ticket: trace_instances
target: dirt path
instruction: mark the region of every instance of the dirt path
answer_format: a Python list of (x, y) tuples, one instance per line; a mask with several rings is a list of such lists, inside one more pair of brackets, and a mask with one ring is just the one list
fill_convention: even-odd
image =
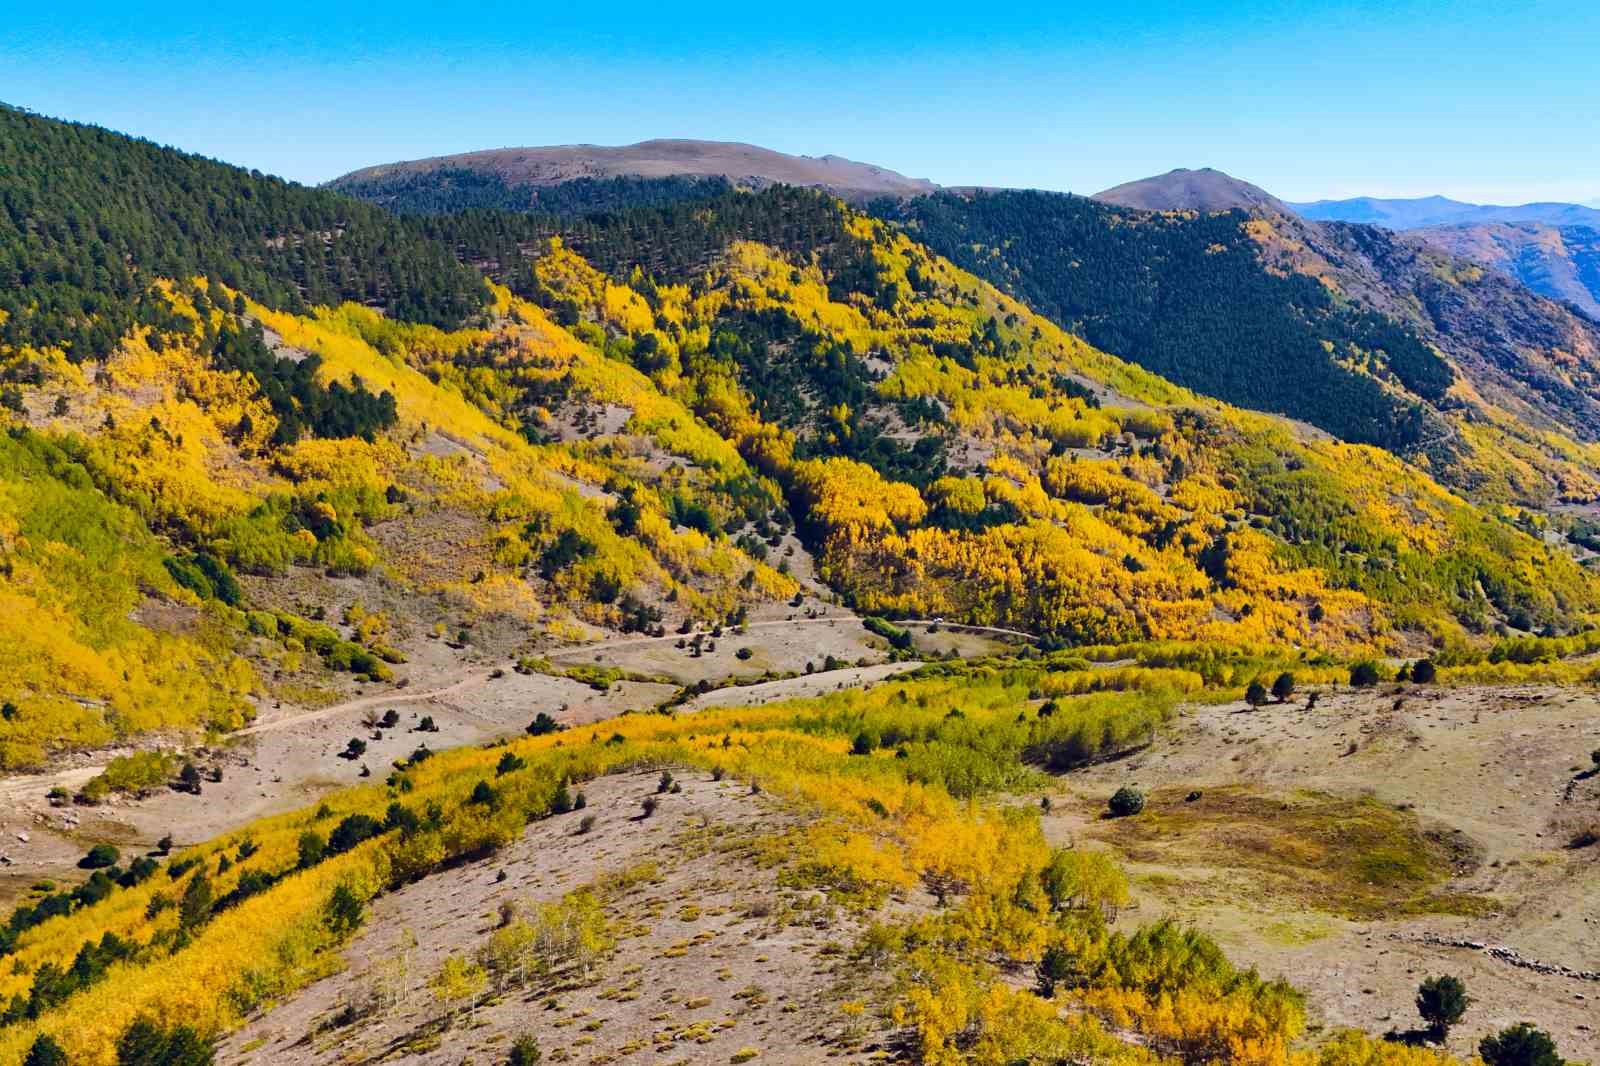
[(492, 673), (491, 669), (473, 670), (466, 676), (448, 685), (426, 691), (414, 691), (407, 688), (356, 698), (313, 710), (263, 719), (255, 724), (231, 733), (231, 737), (248, 737), (280, 729), (290, 725), (307, 723), (341, 715), (354, 711), (406, 703), (441, 702), (442, 698), (470, 689), (487, 681)]
[[(555, 659), (569, 656), (669, 643), (685, 638), (686, 634), (673, 633), (664, 636), (616, 638), (561, 649), (548, 653), (548, 658)], [(897, 619), (890, 623), (900, 627), (926, 627), (937, 625), (952, 632), (991, 634), (1033, 641), (1035, 636), (1026, 632), (998, 627), (950, 623), (935, 619)], [(800, 629), (815, 626), (834, 626), (842, 621), (859, 623), (859, 616), (843, 613), (804, 619), (775, 619), (746, 623), (745, 630), (778, 627)], [(726, 639), (731, 639), (735, 632), (728, 629)]]
[(751, 706), (782, 700), (815, 697), (847, 687), (856, 688), (925, 666), (922, 661), (910, 660), (867, 667), (856, 667), (743, 686), (735, 685), (705, 693), (684, 703), (679, 710), (692, 712), (716, 707)]

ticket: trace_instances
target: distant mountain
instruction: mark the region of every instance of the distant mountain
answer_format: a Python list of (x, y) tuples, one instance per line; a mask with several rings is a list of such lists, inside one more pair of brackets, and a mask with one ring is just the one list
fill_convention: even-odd
[(1454, 200), (1440, 196), (1408, 199), (1363, 197), (1287, 204), (1304, 217), (1318, 221), (1338, 221), (1368, 223), (1398, 230), (1444, 225), (1502, 223), (1528, 223), (1558, 226), (1600, 226), (1600, 209), (1578, 204), (1555, 202), (1540, 202), (1511, 206), (1481, 205)]
[[(331, 188), (404, 212), (457, 210), (463, 207), (497, 207), (526, 210), (539, 209), (549, 190), (575, 183), (593, 190), (600, 200), (621, 198), (616, 207), (689, 198), (696, 182), (706, 182), (711, 195), (727, 183), (757, 187), (778, 184), (822, 188), (850, 201), (861, 202), (880, 196), (909, 196), (934, 192), (938, 187), (928, 180), (910, 178), (888, 169), (835, 156), (794, 156), (747, 144), (698, 140), (660, 139), (619, 147), (580, 145), (496, 149), (367, 167), (330, 181)], [(664, 192), (660, 182), (677, 183)]]
[(1513, 277), (1541, 295), (1573, 304), (1591, 316), (1600, 318), (1600, 209), (1580, 204), (1547, 202), (1508, 206), (1480, 205), (1435, 196), (1415, 199), (1358, 198), (1289, 204), (1306, 219), (1371, 224), (1398, 231), (1414, 231), (1437, 248)]
[(1572, 304), (1596, 320), (1600, 320), (1600, 228), (1585, 226), (1554, 226), (1531, 223), (1496, 223), (1479, 225), (1455, 225), (1428, 227), (1414, 231), (1416, 235), (1450, 254), (1488, 266), (1517, 279), (1537, 293)]
[(1283, 214), (1289, 213), (1288, 206), (1260, 188), (1210, 168), (1192, 170), (1179, 168), (1162, 175), (1126, 183), (1094, 194), (1092, 199), (1105, 203), (1144, 210), (1166, 211), (1177, 210), (1224, 211), (1235, 209)]

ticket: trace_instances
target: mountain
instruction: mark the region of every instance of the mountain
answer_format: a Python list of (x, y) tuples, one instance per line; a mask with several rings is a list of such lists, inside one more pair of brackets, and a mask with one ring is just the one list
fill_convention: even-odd
[(1539, 294), (1574, 305), (1593, 318), (1600, 319), (1600, 212), (1593, 206), (1564, 203), (1533, 203), (1516, 206), (1475, 205), (1436, 196), (1416, 199), (1361, 198), (1290, 205), (1306, 219), (1374, 224), (1395, 230), (1413, 231), (1437, 248), (1453, 256), (1483, 265), (1518, 280)]
[[(1192, 214), (1215, 188), (1243, 186), (1219, 175), (1208, 179), (1198, 201), (1181, 198), (1188, 182), (1153, 178), (1165, 213), (1142, 212), (1058, 194), (1005, 192), (924, 197), (891, 211), (918, 240), (1011, 292), (1104, 349), (1221, 399), (1302, 419), (1346, 439), (1375, 443), (1424, 460), (1439, 476), (1469, 492), (1543, 505), (1560, 498), (1587, 499), (1600, 475), (1579, 445), (1600, 435), (1600, 325), (1511, 281), (1441, 252), (1422, 238), (1369, 225), (1311, 222), (1273, 208)], [(1548, 430), (1569, 439), (1559, 447), (1540, 437)]]
[[(387, 684), (406, 652), (389, 639), (452, 619), (451, 633), (514, 631), (536, 648), (572, 632), (654, 632), (776, 608), (799, 591), (790, 563), (860, 612), (969, 621), (1075, 644), (1151, 639), (1271, 640), (1336, 648), (1382, 646), (1397, 632), (1456, 636), (1497, 624), (1566, 628), (1600, 604), (1600, 585), (1566, 554), (1447, 492), (1422, 469), (1211, 400), (1095, 347), (897, 230), (819, 192), (784, 185), (571, 220), (500, 210), (408, 218), (106, 132), (0, 111), (5, 158), (27, 161), (0, 174), (0, 259), (13, 283), (0, 336), (0, 596), (4, 594), (0, 758), (7, 766), (157, 728), (239, 724), (258, 702), (322, 685)], [(1305, 276), (1256, 272), (1253, 241), (1234, 216), (1153, 217), (1060, 196), (1093, 232), (1129, 218), (1169, 245), (1086, 247), (1096, 278), (1165, 262), (1151, 313), (1072, 313), (1044, 287), (1025, 291), (1098, 339), (1227, 399), (1260, 400), (1259, 381), (1286, 397), (1279, 410), (1332, 417), (1344, 436), (1422, 455), (1448, 427), (1436, 409), (1457, 371), (1389, 319), (1343, 309)], [(1169, 357), (1185, 345), (1233, 369), (1214, 381)], [(1193, 271), (1220, 279), (1214, 290), (1190, 288)], [(19, 204), (78, 225), (42, 225)]]
[(1122, 184), (1095, 194), (1092, 199), (1105, 203), (1144, 210), (1162, 211), (1193, 210), (1212, 212), (1238, 209), (1283, 214), (1289, 213), (1286, 205), (1260, 188), (1210, 168), (1192, 170), (1179, 168), (1162, 175)]
[(1539, 202), (1513, 206), (1482, 205), (1458, 201), (1439, 196), (1420, 198), (1383, 198), (1365, 197), (1288, 204), (1294, 211), (1311, 220), (1367, 223), (1403, 230), (1428, 226), (1495, 223), (1528, 223), (1555, 226), (1600, 226), (1600, 211), (1591, 206), (1556, 202)]
[[(1371, 1037), (1414, 992), (1415, 972), (1461, 971), (1462, 949), (1388, 937), (1445, 916), (1486, 942), (1543, 945), (1515, 992), (1472, 975), (1481, 1018), (1538, 1017), (1580, 1054), (1591, 1016), (1570, 997), (1570, 919), (1591, 897), (1594, 786), (1572, 770), (1588, 703), (1556, 685), (1593, 680), (1600, 575), (1580, 562), (1600, 528), (1441, 484), (1460, 453), (1519, 469), (1514, 414), (1471, 393), (1481, 376), (1376, 305), (1409, 293), (1454, 315), (1481, 306), (1445, 287), (1517, 287), (1371, 227), (1291, 229), (1278, 214), (1149, 212), (1041, 193), (919, 198), (877, 219), (818, 189), (597, 185), (600, 213), (480, 209), (399, 214), (97, 129), (3, 109), (0, 121), (0, 837), (0, 1063), (308, 1064), (324, 1062), (820, 1061), (1344, 1064), (1460, 1066), (1468, 1060)], [(1154, 366), (1336, 424), (1362, 443), (1208, 396), (1088, 342), (979, 272)], [(1318, 1029), (1350, 996), (1342, 981), (1295, 989), (1297, 974), (1367, 964), (1385, 952), (1366, 1012)], [(1481, 788), (1429, 787), (1479, 767)], [(1200, 924), (1225, 921), (1234, 962)], [(1299, 922), (1290, 953), (1272, 915)]]
[[(328, 187), (404, 212), (490, 207), (561, 212), (564, 194), (556, 190), (575, 184), (602, 208), (690, 198), (703, 182), (714, 192), (723, 182), (760, 188), (775, 183), (824, 189), (852, 202), (878, 197), (916, 195), (936, 190), (934, 183), (832, 155), (816, 157), (790, 155), (747, 144), (663, 138), (620, 147), (585, 145), (498, 149), (368, 167), (333, 180)], [(618, 198), (625, 192), (633, 195), (627, 203)]]
[(1556, 226), (1534, 223), (1491, 223), (1479, 224), (1431, 226), (1413, 231), (1424, 240), (1456, 257), (1482, 264), (1521, 282), (1536, 292), (1579, 308), (1590, 317), (1600, 322), (1600, 228), (1589, 226)]

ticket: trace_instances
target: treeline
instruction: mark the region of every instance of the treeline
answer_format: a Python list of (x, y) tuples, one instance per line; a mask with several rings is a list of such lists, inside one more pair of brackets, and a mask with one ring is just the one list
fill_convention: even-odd
[(74, 361), (105, 356), (134, 321), (141, 296), (155, 278), (207, 275), (276, 308), (292, 310), (350, 300), (380, 306), (399, 318), (453, 327), (478, 310), (489, 298), (476, 272), (457, 261), (451, 248), (428, 238), (411, 222), (334, 192), (307, 188), (96, 127), (55, 121), (0, 105), (0, 313), (0, 344), (63, 347)]
[(625, 176), (573, 179), (551, 187), (509, 183), (499, 174), (465, 167), (442, 167), (423, 171), (406, 170), (337, 179), (327, 187), (400, 214), (451, 214), (471, 210), (495, 210), (532, 213), (567, 218), (711, 198), (731, 190), (731, 183), (721, 177), (672, 176), (655, 178)]
[[(874, 213), (898, 221), (932, 250), (999, 286), (1100, 348), (1202, 392), (1236, 404), (1300, 417), (1346, 440), (1404, 450), (1425, 442), (1429, 415), (1425, 404), (1440, 402), (1454, 377), (1448, 365), (1408, 330), (1383, 316), (1342, 307), (1317, 280), (1303, 275), (1278, 276), (1260, 264), (1242, 212), (1193, 216), (1144, 215), (1077, 197), (1041, 192), (982, 192), (969, 196), (943, 193), (906, 202), (879, 201)], [(1378, 383), (1381, 376), (1407, 391), (1409, 398)], [(1351, 368), (1366, 364), (1372, 376)]]

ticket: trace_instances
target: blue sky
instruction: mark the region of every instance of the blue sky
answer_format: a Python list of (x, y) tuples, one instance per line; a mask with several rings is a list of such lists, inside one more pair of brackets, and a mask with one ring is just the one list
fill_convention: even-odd
[(83, 2), (65, 5), (7, 1), (0, 44), (0, 101), (115, 128), (306, 182), (322, 181), (364, 164), (508, 145), (629, 142), (662, 135), (741, 140), (808, 155), (833, 152), (948, 184), (1028, 186), (1086, 192), (1180, 166), (1216, 166), (1289, 199), (1441, 193), (1475, 201), (1596, 200), (1600, 184), (1600, 3), (1318, 3), (1268, 2), (1058, 4), (1044, 13), (1002, 3), (834, 4), (766, 2), (477, 4), (263, 2), (245, 6)]

